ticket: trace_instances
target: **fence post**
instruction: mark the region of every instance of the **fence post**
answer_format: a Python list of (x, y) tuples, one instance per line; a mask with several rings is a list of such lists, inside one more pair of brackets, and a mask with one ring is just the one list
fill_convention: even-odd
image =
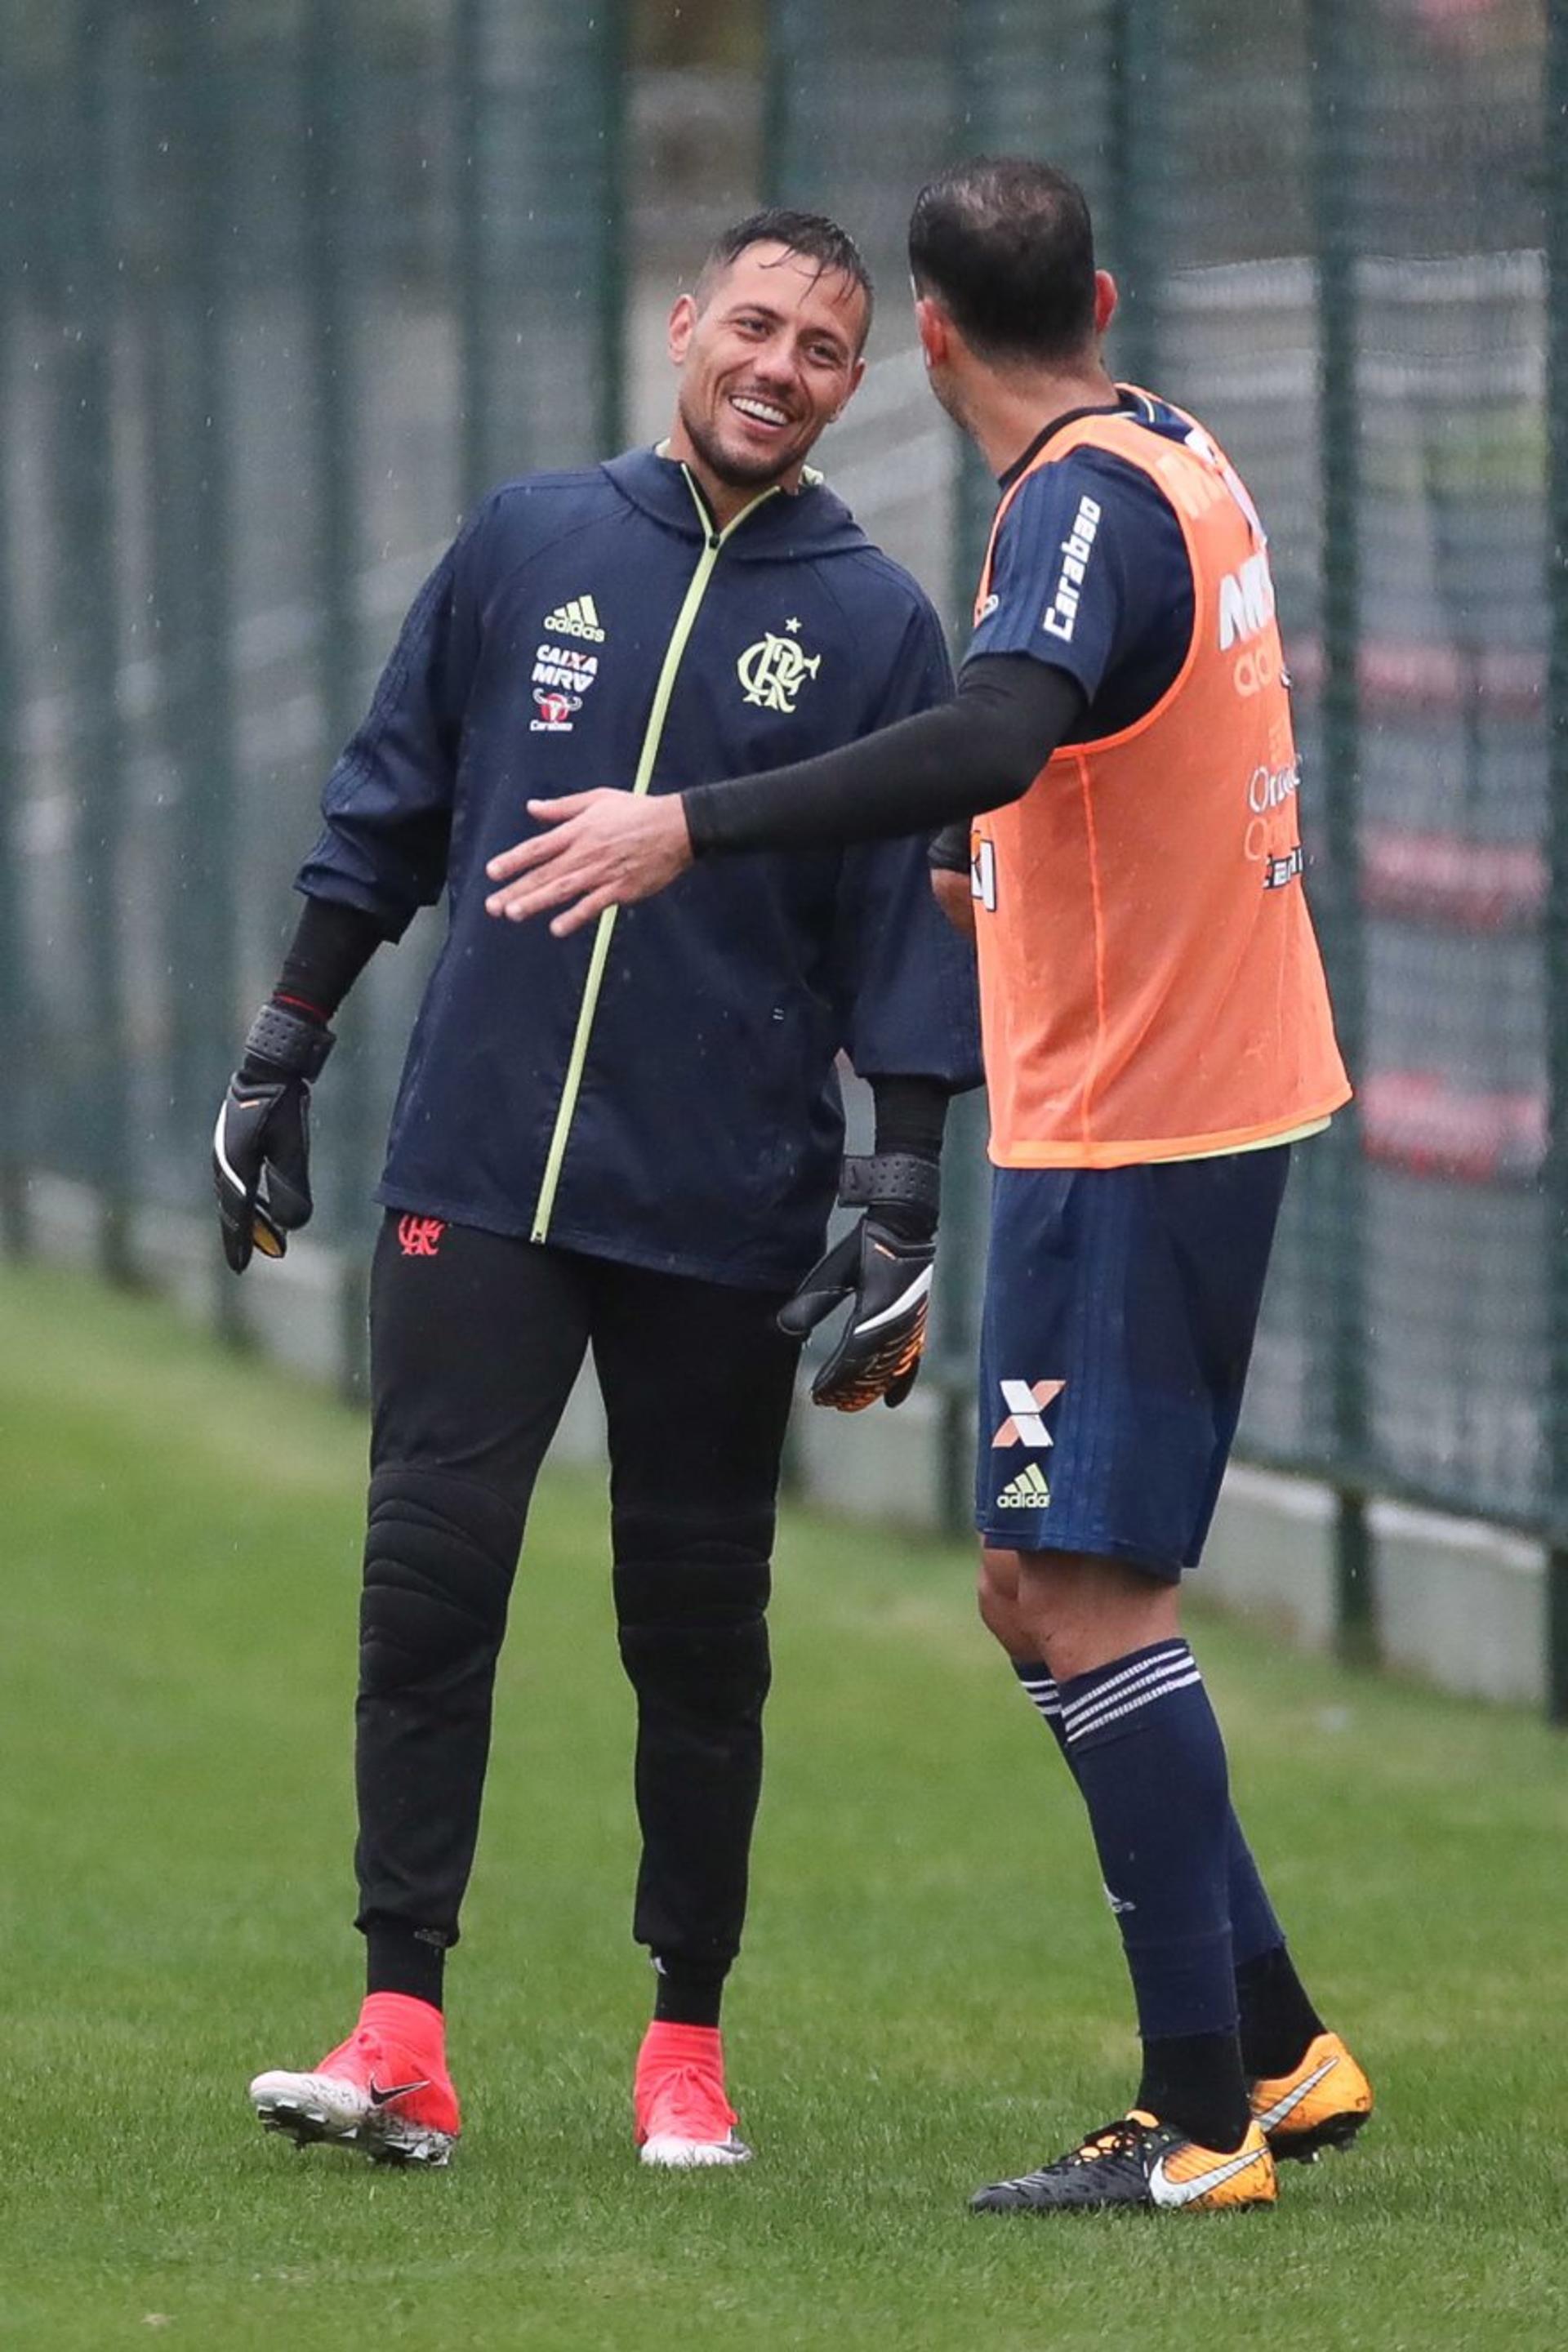
[(597, 103), (602, 147), (601, 179), (604, 230), (599, 260), (597, 447), (605, 457), (620, 449), (625, 436), (627, 364), (626, 308), (628, 293), (626, 112), (630, 81), (628, 0), (597, 0), (595, 24), (597, 34)]
[(1119, 376), (1146, 386), (1157, 385), (1159, 372), (1159, 292), (1162, 268), (1161, 227), (1166, 201), (1164, 46), (1160, 22), (1161, 0), (1113, 0), (1113, 29), (1110, 62), (1110, 121), (1113, 154), (1107, 243), (1119, 270), (1121, 297), (1112, 345)]
[[(358, 378), (352, 305), (359, 152), (353, 51), (359, 12), (352, 0), (310, 0), (300, 48), (302, 221), (311, 395), (313, 653), (322, 774), (354, 729), (361, 647), (357, 593), (358, 509), (354, 425)], [(363, 987), (333, 1066), (328, 1228), (339, 1246), (336, 1366), (340, 1391), (350, 1401), (363, 1395), (365, 1377), (366, 1275), (358, 1234), (373, 1183), (374, 1150), (368, 991)]]
[(1549, 614), (1549, 750), (1547, 832), (1549, 889), (1544, 934), (1549, 1125), (1545, 1178), (1547, 1196), (1548, 1375), (1545, 1403), (1548, 1525), (1552, 1530), (1547, 1558), (1545, 1624), (1548, 1708), (1552, 1722), (1568, 1725), (1568, 4), (1551, 0), (1547, 9), (1544, 142), (1547, 275), (1547, 593)]
[[(184, 964), (175, 973), (190, 992), (191, 1075), (204, 1093), (201, 1129), (234, 1054), (237, 1020), (237, 870), (240, 784), (234, 659), (230, 410), (226, 329), (233, 276), (229, 249), (235, 226), (230, 205), (231, 78), (235, 68), (215, 37), (212, 10), (197, 7), (187, 17), (178, 76), (180, 133), (187, 168), (185, 249), (190, 344), (189, 442), (179, 458), (194, 475), (190, 505), (188, 643), (181, 646), (186, 682), (181, 734), (184, 756), (182, 787), (190, 857)], [(240, 1289), (225, 1264), (214, 1219), (209, 1222), (215, 1324), (223, 1336), (237, 1340), (245, 1332)]]
[(88, 1060), (75, 1074), (81, 1161), (97, 1192), (99, 1268), (111, 1281), (132, 1277), (128, 1019), (121, 964), (125, 764), (118, 692), (120, 656), (114, 496), (112, 340), (116, 279), (110, 242), (109, 73), (111, 46), (100, 10), (82, 0), (73, 14), (65, 72), (69, 76), (68, 124), (74, 159), (63, 195), (64, 274), (61, 352), (58, 362), (55, 491), (58, 535), (53, 607), (70, 698), (67, 770), (80, 824), (71, 846), (90, 1039)]
[[(15, 635), (8, 464), (0, 457), (0, 1068), (5, 1072), (6, 1116), (0, 1131), (0, 1251), (14, 1256), (25, 1255), (29, 1241), (26, 1173), (33, 1147), (29, 1080), (30, 1019), (26, 946), (22, 924), (22, 787), (19, 667)], [(25, 195), (5, 161), (14, 154), (13, 117), (17, 84), (0, 79), (0, 172), (5, 175), (0, 200), (0, 408), (5, 407), (11, 362), (11, 321), (17, 296), (14, 270), (23, 239), (12, 239)]]
[(795, 156), (792, 96), (797, 86), (805, 43), (805, 30), (801, 18), (800, 0), (769, 0), (766, 12), (763, 92), (762, 155), (762, 190), (764, 203), (782, 205), (806, 200), (805, 180)]
[[(230, 74), (216, 39), (210, 8), (191, 8), (159, 58), (153, 93), (161, 118), (159, 233), (147, 280), (150, 312), (149, 401), (153, 596), (161, 661), (165, 744), (177, 797), (177, 864), (168, 884), (166, 957), (170, 986), (169, 1132), (189, 1161), (193, 1197), (202, 1178), (192, 1144), (207, 1134), (237, 1042), (237, 766), (230, 531), (228, 383), (225, 339), (234, 224), (229, 211)], [(231, 1341), (245, 1335), (243, 1288), (226, 1268), (214, 1216), (202, 1220), (213, 1326)]]
[(459, 402), (458, 488), (461, 506), (469, 510), (490, 484), (489, 423), (492, 408), (489, 372), (489, 245), (484, 218), (489, 131), (485, 75), (487, 0), (457, 0), (451, 37), (457, 176), (454, 229), (454, 268), (458, 323)]
[[(1319, 904), (1334, 995), (1336, 1024), (1353, 1077), (1362, 1075), (1366, 1010), (1358, 841), (1361, 710), (1359, 659), (1363, 622), (1359, 531), (1362, 493), (1358, 384), (1358, 181), (1363, 131), (1355, 34), (1359, 0), (1308, 0), (1308, 26), (1312, 138), (1312, 211), (1316, 244), (1320, 457), (1322, 516), (1322, 795), (1326, 873)], [(1331, 1327), (1327, 1351), (1334, 1457), (1350, 1475), (1338, 1490), (1335, 1533), (1336, 1632), (1341, 1653), (1351, 1660), (1370, 1661), (1377, 1648), (1373, 1563), (1363, 1484), (1368, 1457), (1364, 1293), (1364, 1189), (1359, 1115), (1353, 1103), (1337, 1115), (1329, 1137), (1316, 1146), (1327, 1196), (1320, 1236), (1325, 1255), (1331, 1252)]]
[[(952, 427), (961, 446), (953, 474), (951, 553), (947, 588), (951, 632), (961, 647), (970, 634), (972, 607), (988, 532), (997, 501), (996, 481), (972, 439)], [(988, 44), (995, 39), (997, 11), (993, 0), (973, 0), (955, 10), (952, 55), (952, 152), (955, 157), (990, 150), (995, 110), (984, 62)]]

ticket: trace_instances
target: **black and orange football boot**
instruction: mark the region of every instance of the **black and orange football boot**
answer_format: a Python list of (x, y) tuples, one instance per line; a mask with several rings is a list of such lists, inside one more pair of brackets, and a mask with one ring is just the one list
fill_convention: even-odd
[(1252, 2114), (1277, 2159), (1311, 2161), (1323, 2147), (1348, 2147), (1373, 2112), (1373, 2093), (1365, 2074), (1337, 2034), (1324, 2032), (1313, 2038), (1298, 2066), (1285, 2076), (1254, 2080), (1247, 2085)]
[(1227, 2153), (1201, 2147), (1181, 2131), (1143, 2111), (1137, 2110), (1089, 2135), (1076, 2149), (1036, 2171), (982, 2189), (970, 2200), (970, 2210), (984, 2212), (1041, 2212), (1100, 2210), (1120, 2208), (1213, 2211), (1273, 2204), (1278, 2194), (1274, 2160), (1262, 2132), (1254, 2121), (1238, 2148)]

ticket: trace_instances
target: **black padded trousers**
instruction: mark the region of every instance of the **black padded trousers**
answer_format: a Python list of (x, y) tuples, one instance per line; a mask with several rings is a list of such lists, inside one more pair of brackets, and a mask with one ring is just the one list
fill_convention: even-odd
[(781, 1296), (698, 1281), (392, 1212), (377, 1243), (371, 1286), (373, 1432), (356, 1738), (360, 1927), (394, 1926), (432, 1943), (453, 1944), (476, 1844), (489, 1741), (493, 1680), (533, 1483), (590, 1346), (608, 1422), (615, 1596), (622, 1661), (637, 1697), (635, 1794), (643, 1840), (634, 1935), (663, 1958), (707, 1969), (726, 1967), (739, 1948), (762, 1767), (762, 1713), (770, 1678), (765, 1618), (778, 1475), (797, 1350), (773, 1323)]

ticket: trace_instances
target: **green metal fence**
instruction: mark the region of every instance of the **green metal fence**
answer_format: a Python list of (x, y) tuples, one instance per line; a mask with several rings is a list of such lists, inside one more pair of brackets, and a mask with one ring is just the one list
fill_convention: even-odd
[[(1385, 1492), (1542, 1533), (1552, 1548), (1557, 1711), (1568, 1714), (1568, 6), (1533, 0), (776, 0), (758, 11), (762, 191), (838, 211), (865, 240), (883, 290), (870, 376), (825, 455), (866, 524), (946, 598), (960, 634), (991, 489), (930, 401), (908, 324), (901, 236), (912, 189), (942, 159), (987, 148), (1047, 152), (1082, 178), (1124, 293), (1112, 362), (1196, 408), (1253, 482), (1268, 522), (1307, 776), (1312, 894), (1360, 1091), (1357, 1108), (1300, 1158), (1259, 1343), (1244, 1441), (1254, 1459), (1323, 1475), (1340, 1495), (1341, 1620), (1352, 1647), (1371, 1628), (1365, 1499)], [(141, 1209), (205, 1210), (205, 1133), (237, 1034), (274, 970), (322, 771), (355, 717), (421, 571), (482, 484), (611, 447), (641, 362), (630, 261), (665, 193), (629, 183), (637, 96), (619, 0), (197, 0), (0, 1), (0, 1237), (23, 1249), (41, 1171), (87, 1187), (104, 1270), (133, 1275)], [(386, 1101), (424, 969), (418, 943), (375, 966), (349, 1012), (321, 1141), (321, 1236), (359, 1263)], [(938, 1369), (952, 1495), (962, 1492), (984, 1183), (977, 1106), (965, 1107), (953, 1162)], [(248, 1312), (205, 1244), (215, 1313)], [(356, 1360), (360, 1299), (344, 1276), (342, 1360)]]
[[(856, 210), (883, 157), (1023, 149), (1065, 162), (1090, 194), (1104, 257), (1131, 292), (1110, 341), (1114, 367), (1194, 406), (1227, 445), (1265, 507), (1302, 741), (1313, 898), (1360, 1095), (1356, 1108), (1299, 1158), (1251, 1386), (1244, 1444), (1254, 1459), (1321, 1473), (1340, 1493), (1341, 1614), (1347, 1647), (1364, 1646), (1373, 1618), (1363, 1507), (1372, 1493), (1403, 1496), (1552, 1534), (1568, 1519), (1562, 1381), (1568, 1376), (1561, 1128), (1563, 985), (1563, 514), (1546, 530), (1550, 400), (1563, 397), (1561, 307), (1552, 305), (1547, 192), (1561, 213), (1563, 131), (1561, 10), (1502, 0), (1286, 0), (1271, 10), (1170, 0), (1070, 0), (1048, 12), (1003, 0), (925, 9), (918, 59), (893, 5), (843, 14), (817, 0), (780, 0), (781, 55), (812, 58), (841, 91), (842, 129), (803, 75), (787, 81), (772, 114), (773, 185)], [(973, 576), (992, 492), (973, 466), (950, 464), (944, 487), (955, 613)], [(859, 501), (896, 550), (929, 565), (933, 529)], [(897, 223), (877, 257), (898, 285)]]
[[(620, 433), (623, 34), (616, 0), (455, 0), (443, 7), (351, 0), (279, 0), (253, 8), (101, 0), (23, 13), (12, 4), (0, 101), (0, 1007), (6, 1070), (0, 1196), (11, 1244), (26, 1244), (27, 1170), (55, 1171), (95, 1188), (105, 1270), (129, 1274), (132, 1203), (200, 1204), (205, 1189), (200, 1142), (250, 1006), (273, 976), (322, 774), (362, 707), (404, 605), (479, 483), (613, 445)], [(330, 1242), (363, 1234), (396, 1042), (421, 966), (418, 950), (377, 971), (349, 1022), (321, 1145), (320, 1232)], [(231, 1317), (243, 1301), (213, 1263), (213, 1298)]]

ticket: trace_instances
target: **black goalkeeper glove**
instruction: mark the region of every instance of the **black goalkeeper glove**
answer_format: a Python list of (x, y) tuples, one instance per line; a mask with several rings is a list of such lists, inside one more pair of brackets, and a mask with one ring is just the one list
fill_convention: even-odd
[(940, 1168), (934, 1160), (909, 1153), (885, 1153), (844, 1160), (839, 1203), (866, 1209), (861, 1220), (815, 1266), (776, 1318), (783, 1332), (801, 1339), (847, 1300), (852, 1302), (848, 1318), (835, 1350), (813, 1380), (812, 1402), (852, 1412), (881, 1400), (894, 1408), (907, 1397), (917, 1377), (926, 1328), (940, 1196)]
[(288, 1233), (308, 1223), (313, 1208), (309, 1178), (309, 1083), (319, 1075), (335, 1042), (333, 1033), (320, 1021), (271, 1002), (258, 1013), (247, 1036), (240, 1066), (230, 1081), (215, 1129), (213, 1164), (224, 1250), (228, 1265), (237, 1275), (245, 1271), (256, 1248), (273, 1259), (285, 1255)]

